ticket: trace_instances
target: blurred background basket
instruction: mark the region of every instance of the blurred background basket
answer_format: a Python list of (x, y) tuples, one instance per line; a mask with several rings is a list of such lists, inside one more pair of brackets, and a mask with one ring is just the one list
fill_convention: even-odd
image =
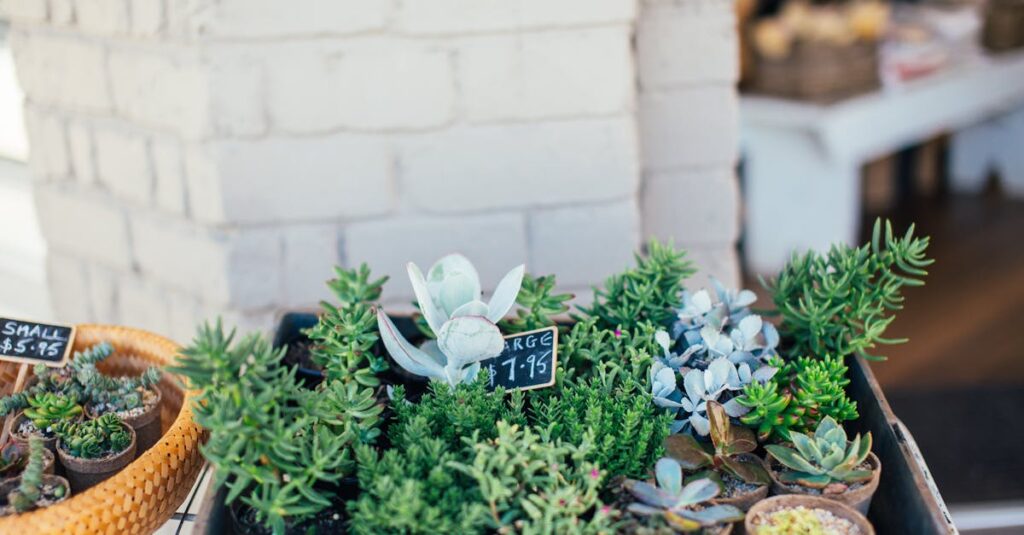
[(753, 71), (754, 75), (749, 89), (756, 93), (794, 99), (824, 103), (829, 103), (874, 90), (880, 86), (877, 44), (861, 42), (844, 45), (798, 42), (794, 46), (789, 57), (774, 59), (757, 55)]
[(988, 50), (995, 52), (1001, 52), (1024, 47), (1024, 0), (989, 0), (984, 16), (984, 26), (982, 32), (982, 42)]
[[(161, 417), (163, 434), (159, 441), (119, 473), (90, 489), (59, 504), (29, 513), (0, 518), (0, 534), (120, 534), (151, 533), (167, 521), (189, 493), (203, 465), (199, 447), (202, 437), (201, 429), (193, 420), (189, 402), (190, 395), (181, 388), (175, 376), (165, 375), (159, 386), (163, 395)], [(79, 325), (73, 349), (80, 351), (94, 344), (106, 341), (114, 345), (115, 353), (101, 364), (102, 372), (113, 375), (139, 374), (149, 365), (165, 366), (174, 360), (179, 348), (170, 340), (141, 330), (123, 327), (85, 324)], [(19, 364), (0, 363), (0, 394), (6, 395), (13, 386)]]

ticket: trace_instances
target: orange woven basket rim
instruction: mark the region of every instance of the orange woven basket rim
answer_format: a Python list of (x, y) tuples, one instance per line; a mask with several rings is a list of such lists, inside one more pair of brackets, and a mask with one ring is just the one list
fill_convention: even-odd
[[(177, 416), (155, 444), (115, 475), (82, 493), (75, 494), (66, 501), (28, 513), (0, 517), (0, 533), (16, 533), (22, 530), (26, 535), (38, 533), (148, 533), (156, 529), (171, 517), (181, 501), (170, 504), (165, 501), (179, 495), (183, 501), (193, 486), (203, 463), (198, 446), (204, 436), (202, 429), (195, 423), (191, 406), (195, 392), (183, 389), (182, 404)], [(96, 324), (78, 324), (75, 342), (75, 351), (102, 341), (110, 342), (115, 348), (115, 355), (123, 353), (141, 356), (151, 364), (163, 367), (175, 361), (181, 347), (165, 337), (136, 328)], [(165, 372), (167, 376), (181, 380), (179, 376)], [(180, 486), (188, 486), (183, 492)]]

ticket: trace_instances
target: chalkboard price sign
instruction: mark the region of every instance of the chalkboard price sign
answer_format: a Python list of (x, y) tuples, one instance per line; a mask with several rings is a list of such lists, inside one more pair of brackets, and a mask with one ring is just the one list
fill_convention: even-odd
[(34, 364), (40, 363), (53, 367), (63, 366), (70, 354), (76, 327), (70, 326), (46, 324), (7, 318), (0, 318), (0, 361), (9, 361)]
[(505, 348), (499, 356), (481, 362), (482, 369), (487, 371), (490, 391), (500, 386), (508, 390), (527, 390), (541, 388), (553, 385), (555, 381), (555, 372), (557, 365), (557, 327), (551, 327), (505, 337)]

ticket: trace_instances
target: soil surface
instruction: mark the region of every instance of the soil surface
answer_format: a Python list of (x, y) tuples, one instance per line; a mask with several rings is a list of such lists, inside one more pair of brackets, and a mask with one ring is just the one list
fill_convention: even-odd
[(321, 371), (323, 368), (313, 361), (311, 353), (312, 341), (303, 338), (291, 341), (288, 345), (288, 349), (283, 360), (286, 364), (303, 368)]
[[(346, 519), (341, 506), (335, 506), (322, 511), (313, 517), (296, 524), (288, 524), (285, 531), (285, 535), (303, 535), (308, 533), (323, 534), (336, 534), (347, 533), (345, 523)], [(272, 532), (256, 521), (256, 511), (240, 502), (236, 502), (230, 506), (233, 515), (237, 520), (234, 527), (235, 535), (262, 535), (268, 534)]]
[(149, 389), (143, 389), (142, 393), (143, 399), (143, 404), (130, 410), (118, 411), (116, 406), (104, 403), (96, 404), (89, 407), (91, 413), (98, 416), (109, 412), (113, 412), (120, 418), (124, 419), (139, 416), (152, 408), (158, 402), (159, 397), (156, 393)]
[[(859, 527), (845, 518), (839, 517), (826, 510), (817, 508), (809, 510), (817, 516), (823, 530), (821, 535), (859, 535), (862, 533)], [(768, 524), (773, 524), (773, 517), (779, 513), (784, 511), (791, 510), (790, 508), (781, 508), (765, 513), (758, 513), (753, 520), (754, 525), (762, 526)], [(793, 510), (807, 510), (803, 506), (792, 508)]]
[(718, 496), (721, 498), (731, 498), (739, 496), (743, 496), (758, 490), (761, 486), (754, 484), (748, 483), (727, 473), (720, 474), (726, 490)]
[(40, 434), (46, 438), (51, 438), (55, 436), (51, 428), (43, 430), (38, 429), (34, 423), (30, 420), (26, 419), (21, 421), (16, 432), (20, 436), (26, 439), (35, 434)]
[[(40, 486), (41, 497), (36, 501), (36, 508), (44, 508), (62, 501), (68, 498), (70, 494), (70, 490), (64, 484), (56, 484), (44, 481)], [(7, 496), (3, 496), (0, 506), (0, 516), (12, 515), (17, 513), (12, 505), (10, 504)]]

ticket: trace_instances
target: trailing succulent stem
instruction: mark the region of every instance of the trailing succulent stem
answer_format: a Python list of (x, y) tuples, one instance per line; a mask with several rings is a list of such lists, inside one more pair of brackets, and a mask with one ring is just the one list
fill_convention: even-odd
[[(37, 437), (32, 437), (29, 441), (28, 461), (20, 479), (17, 489), (9, 494), (8, 498), (15, 511), (20, 513), (35, 509), (42, 495), (41, 489), (45, 462), (43, 440)], [(62, 496), (66, 489), (56, 489), (58, 497)]]
[(833, 355), (841, 357), (852, 354), (875, 360), (885, 359), (868, 353), (877, 345), (901, 343), (906, 340), (884, 338), (885, 330), (894, 319), (893, 312), (903, 308), (902, 288), (924, 285), (925, 267), (934, 262), (925, 255), (930, 239), (913, 236), (913, 224), (902, 237), (894, 235), (890, 221), (885, 222), (883, 236), (881, 220), (876, 220), (871, 242), (857, 248), (837, 243), (824, 255), (811, 251), (803, 255), (794, 255), (776, 279), (765, 283), (782, 318), (780, 329), (784, 337), (791, 341), (793, 353), (799, 355)]

